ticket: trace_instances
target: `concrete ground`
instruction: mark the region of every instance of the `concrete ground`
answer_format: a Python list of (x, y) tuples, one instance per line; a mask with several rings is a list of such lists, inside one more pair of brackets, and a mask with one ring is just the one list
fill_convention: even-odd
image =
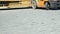
[(14, 10), (0, 10), (0, 34), (60, 34), (60, 10), (50, 10), (38, 9), (34, 10), (36, 9), (16, 9)]

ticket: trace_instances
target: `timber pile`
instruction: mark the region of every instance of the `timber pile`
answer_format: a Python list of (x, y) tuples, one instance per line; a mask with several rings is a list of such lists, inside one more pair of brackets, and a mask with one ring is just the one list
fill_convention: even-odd
[(20, 0), (0, 0), (1, 1), (22, 1)]

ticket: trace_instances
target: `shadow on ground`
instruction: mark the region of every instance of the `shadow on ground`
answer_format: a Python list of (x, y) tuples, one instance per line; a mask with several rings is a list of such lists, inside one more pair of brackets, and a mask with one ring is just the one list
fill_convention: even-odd
[[(11, 8), (7, 9), (9, 8), (5, 9), (0, 9), (1, 10), (12, 10), (23, 9), (32, 9), (32, 7), (26, 7), (24, 8)], [(35, 9), (47, 10), (47, 9), (43, 8), (37, 8)], [(49, 10), (53, 10), (55, 9), (49, 9)], [(60, 10), (60, 8), (58, 9), (55, 10), (59, 10)]]
[(41, 8), (37, 8), (37, 9), (48, 10), (60, 10), (60, 8), (56, 9), (51, 9)]
[(22, 9), (30, 9), (32, 7), (27, 7), (23, 8), (13, 8), (1, 9), (0, 10), (11, 10)]

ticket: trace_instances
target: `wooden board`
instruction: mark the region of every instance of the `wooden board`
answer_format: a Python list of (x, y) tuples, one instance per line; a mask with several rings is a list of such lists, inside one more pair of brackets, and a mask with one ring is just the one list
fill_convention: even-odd
[(22, 1), (20, 0), (0, 0), (1, 1)]

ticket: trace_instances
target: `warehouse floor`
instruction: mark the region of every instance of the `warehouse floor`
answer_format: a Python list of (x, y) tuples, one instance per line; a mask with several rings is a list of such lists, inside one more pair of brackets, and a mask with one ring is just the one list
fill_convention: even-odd
[(38, 9), (34, 10), (36, 9), (16, 9), (14, 10), (0, 10), (0, 34), (60, 34), (60, 10), (50, 10)]

